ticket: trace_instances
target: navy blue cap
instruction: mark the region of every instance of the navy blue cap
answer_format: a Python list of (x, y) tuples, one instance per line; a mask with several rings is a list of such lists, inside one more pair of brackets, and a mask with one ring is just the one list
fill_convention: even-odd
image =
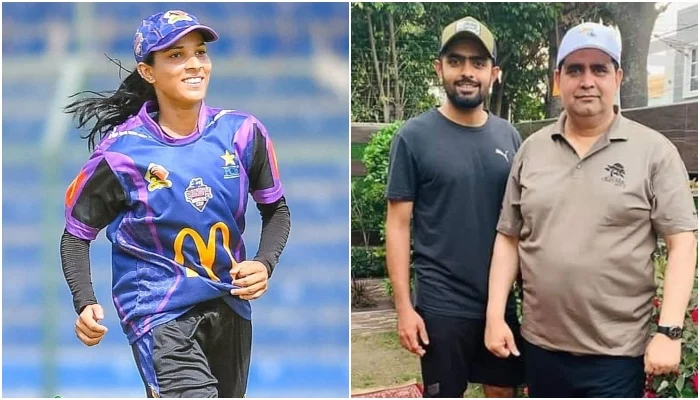
[(197, 30), (201, 32), (206, 43), (218, 40), (218, 35), (212, 28), (200, 24), (198, 20), (194, 15), (178, 10), (172, 10), (155, 14), (143, 20), (135, 34), (133, 45), (134, 55), (137, 62), (143, 62), (151, 52), (168, 48), (188, 33)]

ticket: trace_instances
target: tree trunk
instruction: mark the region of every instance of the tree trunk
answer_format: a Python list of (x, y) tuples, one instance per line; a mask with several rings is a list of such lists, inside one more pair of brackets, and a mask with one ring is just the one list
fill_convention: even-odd
[(499, 116), (503, 116), (502, 106), (506, 80), (507, 80), (507, 71), (503, 71), (501, 80), (499, 83), (496, 99), (495, 109), (494, 109), (493, 113)]
[(382, 105), (383, 113), (383, 122), (389, 122), (390, 117), (386, 93), (384, 92), (382, 76), (378, 59), (375, 41), (374, 31), (372, 23), (371, 11), (367, 10), (368, 33), (369, 33), (370, 46), (371, 54), (376, 75), (377, 83), (380, 92), (379, 95), (379, 100)]
[(562, 109), (561, 100), (559, 96), (553, 96), (554, 84), (554, 72), (557, 67), (556, 62), (560, 37), (560, 27), (558, 18), (555, 18), (554, 23), (549, 35), (549, 51), (548, 74), (548, 90), (546, 98), (546, 118), (552, 118), (556, 117), (560, 114)]
[(655, 7), (655, 3), (613, 3), (613, 9), (622, 39), (622, 67), (624, 75), (621, 87), (620, 104), (622, 109), (647, 106), (648, 101), (647, 68), (647, 59), (652, 30), (659, 12)]
[(392, 64), (391, 71), (393, 76), (394, 94), (393, 105), (394, 103), (394, 118), (397, 120), (402, 120), (404, 113), (400, 87), (398, 59), (396, 49), (396, 44), (395, 29), (393, 15), (389, 12), (388, 17), (389, 36), (390, 44), (390, 48), (392, 55)]

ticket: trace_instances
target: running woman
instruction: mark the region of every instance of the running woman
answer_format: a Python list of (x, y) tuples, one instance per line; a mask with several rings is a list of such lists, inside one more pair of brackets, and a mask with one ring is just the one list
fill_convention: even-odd
[[(200, 24), (195, 16), (176, 9), (152, 15), (143, 21), (135, 34), (133, 48), (137, 66), (116, 91), (72, 102), (65, 110), (77, 119), (79, 129), (95, 121), (86, 138), (93, 154), (66, 191), (65, 204), (66, 227), (60, 242), (63, 273), (71, 291), (77, 315), (75, 334), (85, 345), (94, 346), (102, 340), (107, 330), (100, 322), (105, 315), (95, 296), (90, 277), (89, 244), (103, 228), (112, 245), (113, 301), (132, 349), (148, 397), (244, 397), (246, 390), (250, 361), (252, 329), (250, 300), (258, 298), (268, 289), (268, 280), (289, 237), (290, 217), (284, 196), (272, 143), (263, 124), (253, 116), (244, 112), (208, 107), (204, 102), (212, 67), (206, 43), (219, 39), (214, 29)], [(258, 253), (249, 260), (242, 238), (249, 192), (262, 216), (262, 229)]]

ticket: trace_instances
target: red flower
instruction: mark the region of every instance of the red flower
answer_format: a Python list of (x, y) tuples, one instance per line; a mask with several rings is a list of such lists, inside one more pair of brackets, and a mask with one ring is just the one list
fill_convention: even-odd
[[(698, 376), (696, 372), (692, 377), (693, 387), (696, 393), (698, 392)], [(696, 311), (696, 317), (697, 315), (697, 308)]]
[(697, 325), (698, 323), (698, 309), (699, 308), (695, 307), (692, 312), (691, 314), (693, 322)]
[(660, 303), (659, 299), (655, 297), (653, 300), (653, 304), (654, 308), (658, 308), (660, 307)]
[(643, 397), (646, 398), (657, 398), (657, 397), (656, 393), (652, 390), (646, 390)]

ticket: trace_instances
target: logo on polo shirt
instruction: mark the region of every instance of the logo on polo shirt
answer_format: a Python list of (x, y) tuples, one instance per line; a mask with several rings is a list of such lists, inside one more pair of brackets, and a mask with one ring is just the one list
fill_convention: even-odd
[(605, 169), (609, 174), (605, 176), (601, 179), (606, 182), (612, 183), (617, 186), (625, 187), (625, 170), (623, 165), (619, 163), (615, 163), (607, 166)]

